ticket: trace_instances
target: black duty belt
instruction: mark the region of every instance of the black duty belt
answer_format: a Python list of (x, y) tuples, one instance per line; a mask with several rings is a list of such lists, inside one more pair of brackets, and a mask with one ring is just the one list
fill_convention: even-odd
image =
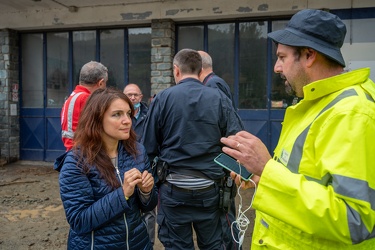
[(188, 193), (197, 192), (204, 192), (209, 191), (215, 188), (215, 183), (214, 183), (207, 187), (198, 189), (192, 189), (182, 188), (170, 183), (167, 181), (163, 183), (165, 184), (164, 185), (168, 187), (171, 187), (171, 189), (176, 191)]
[(211, 180), (215, 182), (220, 184), (223, 178), (217, 179), (212, 179), (207, 176), (200, 171), (187, 169), (183, 167), (177, 167), (167, 164), (168, 166), (168, 174), (171, 173), (175, 173), (184, 175), (188, 175), (193, 177), (206, 179), (207, 180)]

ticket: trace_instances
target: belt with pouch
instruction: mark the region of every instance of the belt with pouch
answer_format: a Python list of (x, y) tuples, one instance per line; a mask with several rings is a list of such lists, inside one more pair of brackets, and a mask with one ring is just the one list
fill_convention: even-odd
[(166, 181), (162, 184), (168, 187), (171, 187), (171, 189), (176, 191), (188, 193), (197, 192), (204, 192), (209, 191), (215, 188), (215, 183), (214, 183), (207, 187), (198, 189), (192, 189), (182, 188), (170, 183), (167, 181)]

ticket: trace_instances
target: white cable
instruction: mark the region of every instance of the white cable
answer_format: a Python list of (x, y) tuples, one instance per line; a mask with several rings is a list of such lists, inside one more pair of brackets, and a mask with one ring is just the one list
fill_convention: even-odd
[[(241, 212), (242, 208), (242, 197), (240, 193), (241, 186), (242, 182), (242, 179), (240, 179), (240, 183), (237, 190), (238, 195), (240, 200), (239, 199), (238, 214), (236, 220), (232, 222), (231, 227), (231, 231), (233, 240), (241, 246), (243, 242), (245, 234), (248, 228), (248, 225), (251, 223), (245, 214), (252, 206), (253, 201), (256, 193), (256, 184), (252, 179), (248, 179), (253, 183), (254, 187), (254, 193), (252, 197), (251, 202), (247, 209)], [(234, 225), (236, 228), (239, 232), (238, 231), (237, 240), (234, 234), (233, 229)], [(240, 161), (239, 163), (240, 175), (241, 175)]]

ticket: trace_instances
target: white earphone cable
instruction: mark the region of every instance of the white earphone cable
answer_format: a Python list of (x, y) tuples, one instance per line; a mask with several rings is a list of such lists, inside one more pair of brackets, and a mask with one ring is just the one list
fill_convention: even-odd
[[(233, 240), (241, 246), (243, 242), (245, 234), (247, 230), (250, 223), (250, 221), (245, 214), (252, 206), (253, 201), (256, 193), (256, 189), (257, 187), (255, 182), (251, 179), (248, 180), (252, 182), (254, 186), (254, 193), (252, 197), (250, 205), (243, 212), (242, 209), (242, 203), (243, 205), (242, 198), (240, 192), (242, 181), (242, 179), (238, 186), (237, 191), (237, 193), (239, 197), (238, 214), (236, 220), (232, 222), (231, 229), (232, 236)], [(238, 231), (237, 239), (236, 237), (235, 237), (233, 229), (234, 225)], [(239, 170), (241, 176), (241, 171), (240, 162), (238, 162), (240, 171)]]

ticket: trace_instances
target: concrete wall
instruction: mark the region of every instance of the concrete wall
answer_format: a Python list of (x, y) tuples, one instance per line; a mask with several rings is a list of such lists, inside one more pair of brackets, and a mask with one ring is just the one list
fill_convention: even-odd
[(60, 0), (60, 3), (74, 4), (74, 8), (54, 2), (55, 1), (44, 2), (46, 1), (34, 2), (35, 6), (31, 6), (30, 1), (20, 0), (20, 2), (24, 1), (26, 5), (9, 8), (8, 12), (3, 6), (0, 12), (0, 29), (7, 28), (19, 30), (42, 29), (52, 29), (78, 27), (83, 27), (138, 24), (150, 24), (152, 20), (165, 19), (170, 19), (176, 22), (184, 21), (211, 20), (221, 20), (227, 18), (234, 18), (264, 16), (287, 15), (292, 14), (302, 9), (309, 8), (316, 8), (339, 9), (354, 8), (375, 7), (374, 0), (258, 0), (237, 0), (233, 1), (223, 0), (147, 0), (129, 0), (125, 1), (107, 0), (76, 1)]

